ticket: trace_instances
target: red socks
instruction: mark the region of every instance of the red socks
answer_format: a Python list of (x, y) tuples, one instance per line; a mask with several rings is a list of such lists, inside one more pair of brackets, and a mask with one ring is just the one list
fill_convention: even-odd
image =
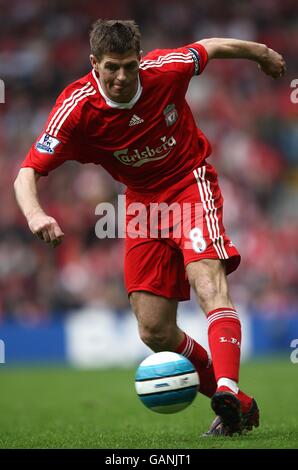
[(188, 358), (192, 363), (195, 367), (199, 375), (200, 379), (200, 385), (199, 392), (209, 397), (212, 397), (216, 390), (217, 384), (215, 379), (213, 367), (208, 355), (207, 351), (192, 338), (185, 334), (184, 339), (176, 351), (178, 353)]
[(236, 382), (239, 380), (240, 355), (241, 337), (241, 325), (235, 309), (228, 307), (230, 308), (218, 308), (208, 313), (207, 317), (209, 326), (208, 329), (208, 334), (209, 344), (216, 381), (217, 381), (222, 377), (228, 378)]
[[(217, 388), (217, 382), (221, 378), (227, 382), (235, 383), (233, 389), (237, 385), (239, 378), (240, 357), (241, 335), (241, 325), (235, 309), (230, 307), (226, 308), (218, 308), (208, 313), (207, 317), (209, 326), (208, 333), (209, 344), (212, 360), (212, 364), (209, 358), (207, 351), (192, 338), (185, 334), (183, 341), (178, 347), (176, 352), (188, 358), (194, 365), (200, 377), (200, 392), (208, 397), (212, 397)], [(242, 411), (246, 412), (251, 405), (251, 398), (236, 388), (235, 393), (241, 402)], [(220, 385), (219, 389), (226, 389), (233, 393), (231, 389)]]

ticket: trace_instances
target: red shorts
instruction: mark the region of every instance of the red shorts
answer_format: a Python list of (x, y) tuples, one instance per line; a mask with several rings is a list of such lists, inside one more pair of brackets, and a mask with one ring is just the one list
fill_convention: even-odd
[(129, 295), (134, 291), (147, 291), (167, 298), (180, 300), (190, 300), (190, 287), (187, 277), (185, 268), (189, 263), (203, 259), (219, 259), (224, 261), (227, 274), (237, 269), (241, 258), (236, 248), (226, 234), (223, 224), (223, 200), (218, 183), (216, 170), (208, 163), (197, 169), (177, 184), (159, 194), (143, 194), (127, 192), (127, 198), (125, 268), (125, 283)]

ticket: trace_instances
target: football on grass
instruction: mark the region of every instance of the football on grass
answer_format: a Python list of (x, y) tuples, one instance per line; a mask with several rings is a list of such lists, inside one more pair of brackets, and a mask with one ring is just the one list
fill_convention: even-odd
[(199, 377), (197, 372), (192, 363), (186, 358), (179, 354), (171, 352), (159, 352), (151, 355), (141, 362), (136, 372), (135, 383), (136, 392), (144, 405), (153, 411), (160, 413), (174, 413), (182, 410), (189, 406), (193, 401), (197, 394), (199, 386)]

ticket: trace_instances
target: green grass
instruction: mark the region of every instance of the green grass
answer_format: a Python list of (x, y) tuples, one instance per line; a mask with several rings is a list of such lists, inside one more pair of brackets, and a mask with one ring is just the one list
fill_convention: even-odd
[(258, 402), (261, 413), (261, 427), (246, 435), (229, 438), (205, 438), (200, 435), (208, 428), (213, 416), (208, 399), (199, 394), (191, 406), (179, 413), (172, 415), (161, 415), (146, 409), (136, 396), (134, 389), (134, 369), (122, 370), (117, 369), (84, 371), (67, 368), (33, 368), (23, 369), (0, 367), (0, 448), (73, 448), (138, 449), (142, 448), (157, 449), (203, 449), (298, 448), (298, 403), (297, 399), (298, 383), (298, 365), (292, 364), (287, 358), (283, 360), (243, 363), (241, 371), (241, 387), (254, 395)]

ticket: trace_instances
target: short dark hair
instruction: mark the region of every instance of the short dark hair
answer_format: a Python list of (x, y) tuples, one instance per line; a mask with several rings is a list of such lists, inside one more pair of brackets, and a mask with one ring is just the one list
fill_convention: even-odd
[(114, 52), (121, 54), (133, 49), (137, 55), (140, 53), (140, 44), (141, 36), (138, 25), (132, 20), (108, 20), (98, 19), (92, 26), (90, 32), (90, 42), (91, 52), (99, 61), (103, 55), (107, 53)]

